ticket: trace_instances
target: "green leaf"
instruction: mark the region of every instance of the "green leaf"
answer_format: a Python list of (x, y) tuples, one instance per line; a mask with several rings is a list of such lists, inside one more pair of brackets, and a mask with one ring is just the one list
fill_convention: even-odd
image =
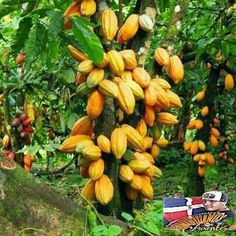
[(99, 38), (97, 36), (91, 29), (91, 24), (89, 21), (82, 17), (78, 17), (74, 18), (75, 17), (71, 18), (70, 18), (73, 24), (73, 26), (72, 30), (75, 37), (77, 41), (78, 45), (74, 45), (78, 48), (81, 48), (83, 52), (85, 52), (92, 61), (96, 64), (98, 64), (102, 62), (104, 53), (102, 45)]
[(32, 146), (25, 146), (21, 149), (23, 150), (19, 150), (18, 153), (23, 153), (27, 155), (34, 156), (35, 156), (38, 151), (39, 151), (40, 147), (37, 143), (36, 145)]
[(47, 14), (50, 18), (50, 22), (48, 28), (50, 34), (55, 38), (57, 37), (59, 33), (62, 29), (62, 14), (59, 10), (55, 9), (57, 10), (52, 10), (47, 12)]
[(109, 236), (113, 236), (120, 235), (122, 231), (122, 228), (118, 226), (114, 225), (110, 225), (108, 229), (107, 235)]
[(29, 17), (25, 17), (20, 21), (19, 26), (17, 30), (14, 44), (12, 45), (12, 49), (17, 52), (19, 52), (24, 46), (26, 40), (28, 39), (30, 30), (32, 26), (32, 19)]
[(148, 231), (157, 235), (161, 234), (160, 233), (160, 230), (157, 225), (152, 222), (148, 221), (150, 222), (145, 223), (144, 228), (148, 230)]
[(18, 6), (13, 6), (15, 5), (11, 6), (3, 6), (3, 4), (1, 4), (0, 9), (0, 18), (1, 18), (6, 15), (7, 15), (12, 12), (19, 9)]
[(5, 5), (17, 5), (18, 7), (19, 4), (26, 3), (34, 3), (37, 1), (35, 0), (5, 0), (0, 4)]
[(75, 79), (75, 75), (73, 71), (74, 70), (65, 70), (61, 73), (63, 73), (63, 80), (67, 83), (73, 83)]
[(127, 221), (129, 222), (130, 221), (134, 220), (133, 216), (125, 212), (122, 212), (121, 216)]
[(26, 55), (25, 59), (26, 63), (26, 66), (29, 68), (34, 61), (38, 58), (40, 54), (46, 50), (46, 46), (48, 38), (47, 30), (45, 28), (42, 24), (38, 23), (36, 23), (30, 34), (30, 37), (27, 39), (25, 47)]

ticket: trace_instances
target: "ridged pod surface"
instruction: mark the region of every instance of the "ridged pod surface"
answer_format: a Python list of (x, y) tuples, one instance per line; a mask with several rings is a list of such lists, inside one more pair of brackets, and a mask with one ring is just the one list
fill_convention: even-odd
[(169, 103), (169, 107), (172, 108), (180, 108), (182, 107), (182, 103), (180, 98), (177, 94), (170, 90), (167, 90), (166, 93), (168, 97)]
[(92, 180), (96, 180), (100, 178), (103, 174), (105, 168), (105, 164), (103, 159), (102, 158), (98, 158), (100, 159), (91, 162), (89, 166), (88, 173), (89, 171), (89, 176)]
[(143, 160), (131, 160), (128, 164), (128, 166), (132, 169), (134, 173), (143, 173), (148, 169), (150, 165), (147, 161)]
[(99, 147), (103, 152), (107, 153), (111, 153), (111, 144), (109, 139), (104, 135), (99, 135), (97, 138), (97, 143)]
[(142, 15), (140, 15), (139, 18), (139, 25), (141, 29), (147, 32), (151, 31), (153, 29), (154, 25), (153, 21), (151, 19), (148, 15), (144, 14)]
[(142, 118), (138, 123), (137, 128), (136, 126), (136, 130), (142, 135), (140, 136), (144, 136), (142, 137), (146, 136), (148, 128), (147, 130), (147, 126), (144, 120)]
[(115, 128), (112, 133), (111, 136), (111, 148), (112, 152), (114, 155), (116, 159), (121, 159), (125, 152), (126, 152), (127, 146), (127, 138), (125, 133), (122, 128)]
[(96, 86), (104, 79), (104, 74), (105, 76), (104, 70), (99, 68), (96, 68), (92, 70), (89, 74), (87, 78), (87, 81), (86, 81), (89, 88), (92, 88)]
[(84, 147), (82, 151), (82, 155), (87, 158), (87, 159), (92, 161), (94, 160), (98, 160), (101, 156), (101, 149), (97, 146), (93, 144), (89, 145), (88, 145)]
[(152, 127), (154, 125), (155, 119), (155, 112), (154, 107), (145, 105), (145, 109), (144, 120), (146, 124), (150, 127)]
[(84, 60), (88, 60), (88, 56), (87, 58), (84, 53), (80, 51), (71, 45), (69, 45), (67, 46), (70, 52), (70, 53), (73, 57), (75, 59), (80, 62)]
[(118, 43), (122, 44), (127, 42), (134, 37), (138, 30), (139, 26), (139, 15), (135, 14), (133, 14), (129, 16), (123, 25), (120, 29), (118, 33), (117, 39)]
[(160, 66), (164, 66), (168, 65), (170, 58), (168, 53), (165, 49), (161, 48), (157, 48), (155, 51), (154, 57), (156, 61)]
[(103, 80), (99, 83), (99, 87), (98, 88), (99, 90), (103, 95), (111, 97), (116, 98), (118, 97), (119, 91), (117, 84), (113, 82), (110, 80), (105, 79)]
[(115, 75), (120, 76), (121, 76), (124, 70), (124, 62), (122, 57), (117, 51), (113, 50), (112, 50), (107, 53), (109, 60), (109, 65), (111, 70)]
[(94, 69), (94, 65), (92, 61), (90, 60), (85, 60), (81, 62), (78, 67), (78, 71), (85, 74), (89, 73)]
[(75, 123), (72, 128), (71, 132), (71, 136), (77, 135), (80, 134), (88, 134), (89, 131), (92, 126), (92, 121), (88, 116), (84, 116), (80, 118), (75, 122)]
[(132, 73), (133, 73), (133, 79), (143, 88), (145, 88), (149, 86), (151, 79), (150, 75), (147, 72), (144, 68), (138, 67), (134, 69)]
[(130, 183), (132, 181), (134, 174), (131, 168), (127, 165), (121, 165), (119, 171), (119, 177), (122, 182), (126, 183)]
[(142, 183), (142, 187), (141, 192), (143, 195), (149, 199), (152, 199), (153, 197), (153, 188), (150, 181), (148, 177), (144, 176), (141, 176)]
[(129, 88), (132, 90), (133, 94), (134, 95), (136, 100), (140, 100), (144, 99), (144, 94), (143, 90), (139, 84), (132, 80), (129, 80), (124, 82), (129, 86)]
[(126, 114), (130, 115), (134, 112), (135, 102), (135, 98), (133, 93), (129, 86), (126, 83), (122, 81), (121, 80), (118, 84), (119, 91), (118, 98), (118, 103), (120, 107)]
[(137, 62), (135, 52), (132, 50), (130, 50), (126, 49), (128, 50), (123, 50), (119, 52), (123, 59), (126, 71), (127, 70), (132, 70), (136, 68), (137, 66)]
[(116, 15), (114, 11), (110, 9), (106, 9), (102, 12), (101, 17), (101, 30), (103, 35), (106, 40), (111, 41), (113, 40), (118, 30), (118, 21)]
[(159, 112), (157, 118), (157, 122), (163, 124), (167, 125), (172, 124), (177, 124), (178, 122), (177, 117), (171, 114), (172, 113), (164, 112)]
[(175, 56), (170, 57), (170, 59), (166, 69), (167, 69), (167, 73), (170, 78), (172, 79), (175, 84), (178, 84), (183, 79), (184, 75), (184, 70), (183, 65), (180, 59), (177, 55), (173, 55)]
[(112, 200), (113, 196), (113, 191), (114, 191), (112, 182), (111, 181), (107, 175), (103, 175), (101, 178), (96, 181), (95, 186), (95, 195), (97, 200), (101, 205), (105, 205), (109, 203)]
[(128, 142), (135, 148), (141, 150), (143, 146), (143, 137), (139, 134), (137, 130), (135, 130), (132, 126), (125, 124), (124, 125), (123, 123), (122, 128), (124, 131), (127, 137)]
[(138, 191), (142, 189), (142, 180), (140, 176), (141, 175), (138, 175), (134, 174), (132, 181), (130, 184), (130, 187), (135, 190), (139, 190)]
[(90, 138), (89, 136), (85, 135), (76, 135), (74, 136), (70, 136), (69, 138), (65, 139), (63, 143), (61, 145), (59, 149), (59, 150), (63, 152), (67, 152), (70, 153), (75, 152), (76, 145), (80, 142), (84, 140), (89, 140)]

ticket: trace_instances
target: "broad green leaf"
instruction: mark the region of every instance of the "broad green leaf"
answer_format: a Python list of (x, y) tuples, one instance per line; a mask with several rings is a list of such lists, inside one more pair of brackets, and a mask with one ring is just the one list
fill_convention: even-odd
[(104, 53), (102, 45), (99, 38), (97, 36), (92, 30), (91, 28), (91, 24), (89, 21), (82, 17), (78, 17), (74, 18), (74, 16), (71, 20), (73, 24), (73, 26), (72, 30), (75, 38), (76, 38), (78, 45), (74, 45), (78, 47), (76, 48), (81, 48), (83, 52), (85, 52), (92, 61), (96, 64), (98, 64), (102, 62)]
[(19, 24), (19, 28), (17, 30), (14, 44), (12, 45), (12, 49), (17, 52), (19, 52), (24, 46), (26, 40), (28, 39), (30, 30), (32, 26), (32, 19), (30, 17), (26, 17), (22, 19)]
[(133, 216), (125, 212), (122, 212), (121, 216), (127, 221), (131, 221), (134, 220)]
[(148, 221), (150, 222), (147, 222), (144, 224), (143, 225), (144, 228), (148, 230), (148, 231), (157, 235), (161, 234), (160, 233), (160, 230), (158, 226), (152, 222)]
[(29, 38), (27, 39), (25, 47), (26, 55), (25, 59), (27, 67), (29, 68), (33, 62), (37, 59), (42, 52), (46, 50), (46, 46), (48, 37), (47, 31), (43, 25), (39, 23), (36, 23), (34, 27), (31, 31)]
[(63, 80), (67, 83), (73, 83), (75, 79), (75, 75), (73, 71), (71, 70), (64, 70), (63, 73)]
[(55, 9), (57, 10), (52, 10), (47, 12), (47, 14), (50, 18), (50, 22), (48, 28), (50, 34), (55, 38), (57, 37), (59, 33), (62, 29), (62, 14), (59, 10)]

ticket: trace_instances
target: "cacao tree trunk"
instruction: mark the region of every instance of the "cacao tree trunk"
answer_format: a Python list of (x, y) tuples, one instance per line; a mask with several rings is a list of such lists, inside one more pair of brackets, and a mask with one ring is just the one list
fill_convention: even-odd
[[(74, 232), (77, 235), (84, 235), (87, 225), (87, 208), (78, 205), (68, 198), (64, 197), (57, 193), (50, 187), (45, 184), (39, 182), (39, 180), (35, 179), (32, 174), (27, 174), (19, 165), (13, 170), (8, 170), (0, 168), (0, 235), (7, 235), (11, 236), (18, 235), (57, 235), (63, 235)], [(123, 228), (124, 226), (124, 235), (127, 235), (127, 229), (124, 223), (117, 220), (112, 219), (108, 217), (100, 216), (106, 223), (119, 225)]]
[[(202, 140), (204, 143), (208, 143), (209, 138), (210, 134), (210, 124), (213, 117), (214, 103), (217, 93), (217, 85), (219, 78), (219, 71), (218, 67), (217, 69), (212, 68), (209, 77), (205, 94), (206, 94), (205, 97), (202, 102), (202, 108), (203, 106), (207, 106), (209, 107), (209, 111), (208, 115), (204, 118), (204, 124), (203, 128), (196, 133), (195, 140)], [(198, 166), (197, 164), (192, 162), (191, 166), (189, 167), (188, 176), (187, 192), (188, 196), (198, 196), (203, 194), (204, 190), (204, 177), (200, 177), (198, 174)]]

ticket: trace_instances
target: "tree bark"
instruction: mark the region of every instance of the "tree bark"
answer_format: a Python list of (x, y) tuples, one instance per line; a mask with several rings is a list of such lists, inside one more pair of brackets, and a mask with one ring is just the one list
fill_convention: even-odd
[[(21, 233), (25, 235), (61, 235), (73, 232), (77, 235), (82, 235), (86, 228), (87, 222), (87, 208), (78, 205), (68, 198), (64, 197), (57, 193), (50, 187), (42, 183), (31, 175), (26, 173), (18, 164), (15, 170), (7, 170), (0, 167), (0, 235), (17, 235)], [(124, 226), (124, 235), (127, 235), (127, 228), (124, 223), (107, 217), (101, 216), (101, 217), (105, 223), (120, 225), (123, 229)]]

